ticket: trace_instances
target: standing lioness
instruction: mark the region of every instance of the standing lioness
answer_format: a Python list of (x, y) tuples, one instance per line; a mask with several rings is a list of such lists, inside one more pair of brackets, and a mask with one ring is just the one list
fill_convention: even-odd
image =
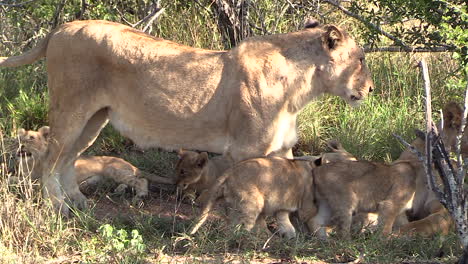
[(344, 30), (332, 25), (319, 26), (317, 22), (309, 23), (300, 31), (284, 34), (254, 37), (245, 40), (230, 51), (215, 51), (189, 47), (151, 36), (127, 26), (107, 21), (93, 21), (87, 20), (63, 24), (52, 31), (37, 47), (19, 56), (0, 57), (0, 67), (12, 67), (24, 65), (45, 57), (48, 74), (50, 141), (48, 150), (41, 162), (42, 182), (46, 196), (51, 197), (54, 204), (63, 214), (68, 214), (68, 206), (62, 206), (65, 197), (79, 207), (85, 206), (86, 197), (79, 191), (74, 175), (74, 160), (92, 144), (103, 127), (109, 120), (116, 129), (142, 147), (160, 147), (168, 149), (188, 148), (223, 153), (235, 161), (273, 153), (282, 156), (291, 155), (291, 147), (297, 142), (296, 127), (296, 115), (311, 100), (324, 93), (336, 94), (353, 105), (362, 101), (374, 86), (364, 59), (364, 53)]

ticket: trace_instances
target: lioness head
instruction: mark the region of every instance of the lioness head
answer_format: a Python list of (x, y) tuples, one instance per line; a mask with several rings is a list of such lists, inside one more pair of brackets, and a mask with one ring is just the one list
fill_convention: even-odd
[(366, 64), (364, 52), (347, 33), (347, 32), (334, 25), (329, 25), (317, 26), (317, 23), (313, 23), (311, 27), (306, 24), (306, 30), (320, 30), (320, 46), (321, 52), (309, 50), (316, 56), (321, 57), (320, 63), (315, 62), (315, 70), (314, 75), (321, 78), (315, 78), (314, 86), (324, 88), (326, 92), (342, 97), (347, 102), (353, 106), (357, 105), (365, 99), (369, 92), (373, 92), (374, 84), (371, 78), (370, 72)]
[(20, 143), (20, 147), (17, 156), (29, 157), (31, 156), (39, 160), (46, 152), (48, 144), (48, 139), (50, 130), (48, 126), (42, 126), (38, 131), (26, 130), (22, 128), (18, 130), (18, 134)]
[(207, 152), (197, 153), (198, 152), (184, 150), (180, 149), (178, 153), (179, 159), (176, 166), (176, 183), (178, 187), (184, 190), (189, 186), (198, 182), (202, 175), (202, 171), (207, 163), (208, 161), (208, 156)]

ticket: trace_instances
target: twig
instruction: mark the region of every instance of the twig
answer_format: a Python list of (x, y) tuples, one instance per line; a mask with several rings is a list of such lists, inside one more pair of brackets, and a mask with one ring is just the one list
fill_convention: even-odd
[(147, 30), (152, 24), (165, 10), (165, 8), (160, 8), (149, 20), (145, 27), (144, 27), (142, 31), (144, 32), (148, 31)]
[(0, 2), (0, 6), (15, 7), (19, 7), (23, 6), (32, 2), (34, 2), (37, 0), (28, 0), (30, 1), (21, 2), (23, 3), (9, 4), (5, 4), (7, 3)]
[(366, 53), (375, 52), (441, 52), (452, 51), (456, 49), (453, 47), (416, 47), (404, 46), (402, 47), (398, 46), (390, 46), (386, 47), (365, 47), (364, 50)]
[(400, 46), (404, 47), (409, 48), (404, 42), (396, 37), (385, 31), (379, 26), (372, 23), (360, 16), (348, 10), (341, 5), (337, 2), (333, 0), (323, 0), (323, 2), (330, 4), (341, 10), (341, 11), (347, 15), (356, 19), (375, 30), (381, 34), (392, 40), (397, 44)]
[[(394, 138), (395, 137), (406, 147), (414, 154), (417, 156), (418, 160), (422, 162), (424, 164), (428, 163), (427, 162), (426, 156), (425, 156), (417, 149), (409, 143), (406, 141), (400, 136), (396, 134), (393, 134)], [(445, 200), (445, 198), (444, 194), (440, 188), (437, 185), (433, 184), (434, 188), (430, 185), (431, 188), (434, 192), (439, 200)]]
[(56, 28), (59, 22), (59, 18), (62, 11), (64, 7), (67, 0), (62, 0), (57, 6), (54, 16), (53, 21), (51, 23), (51, 27), (52, 29)]
[(466, 129), (466, 121), (468, 113), (468, 82), (465, 90), (464, 109), (462, 118), (461, 123), (460, 131), (458, 131), (458, 133), (456, 137), (455, 146), (455, 150), (457, 159), (458, 173), (457, 171), (458, 177), (458, 181), (463, 187), (465, 175), (463, 172), (462, 160), (461, 151), (461, 146), (463, 135), (465, 135)]

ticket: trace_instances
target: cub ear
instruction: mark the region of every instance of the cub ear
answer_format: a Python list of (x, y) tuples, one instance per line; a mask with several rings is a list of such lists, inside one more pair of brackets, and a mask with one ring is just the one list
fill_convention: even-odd
[(41, 127), (38, 131), (46, 140), (48, 138), (50, 133), (50, 129), (49, 126), (45, 126)]
[(182, 159), (183, 155), (185, 152), (182, 148), (178, 150), (177, 155), (179, 159)]
[(208, 154), (207, 152), (204, 152), (200, 153), (197, 159), (197, 165), (199, 168), (203, 168), (204, 167), (208, 160)]
[(340, 142), (334, 139), (327, 141), (327, 146), (333, 151), (337, 151), (341, 149), (343, 149), (343, 148)]
[(327, 25), (325, 28), (325, 32), (322, 36), (322, 40), (324, 44), (327, 49), (331, 50), (335, 49), (340, 46), (344, 38), (344, 34), (343, 33), (340, 29), (333, 25)]
[(18, 129), (17, 133), (19, 137), (21, 137), (25, 136), (26, 132), (27, 131), (23, 128), (19, 128), (21, 129)]
[(315, 159), (313, 162), (316, 167), (323, 165), (322, 164), (322, 157), (318, 157), (320, 158)]
[(311, 17), (307, 18), (304, 22), (304, 28), (315, 28), (319, 26), (320, 25), (319, 21)]

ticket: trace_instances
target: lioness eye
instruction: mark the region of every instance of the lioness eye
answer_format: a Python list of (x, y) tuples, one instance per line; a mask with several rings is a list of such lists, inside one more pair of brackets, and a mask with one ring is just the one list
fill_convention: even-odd
[(36, 138), (34, 136), (30, 136), (30, 140), (34, 140)]
[(363, 64), (364, 60), (364, 58), (360, 58), (359, 61), (360, 59), (360, 64)]

